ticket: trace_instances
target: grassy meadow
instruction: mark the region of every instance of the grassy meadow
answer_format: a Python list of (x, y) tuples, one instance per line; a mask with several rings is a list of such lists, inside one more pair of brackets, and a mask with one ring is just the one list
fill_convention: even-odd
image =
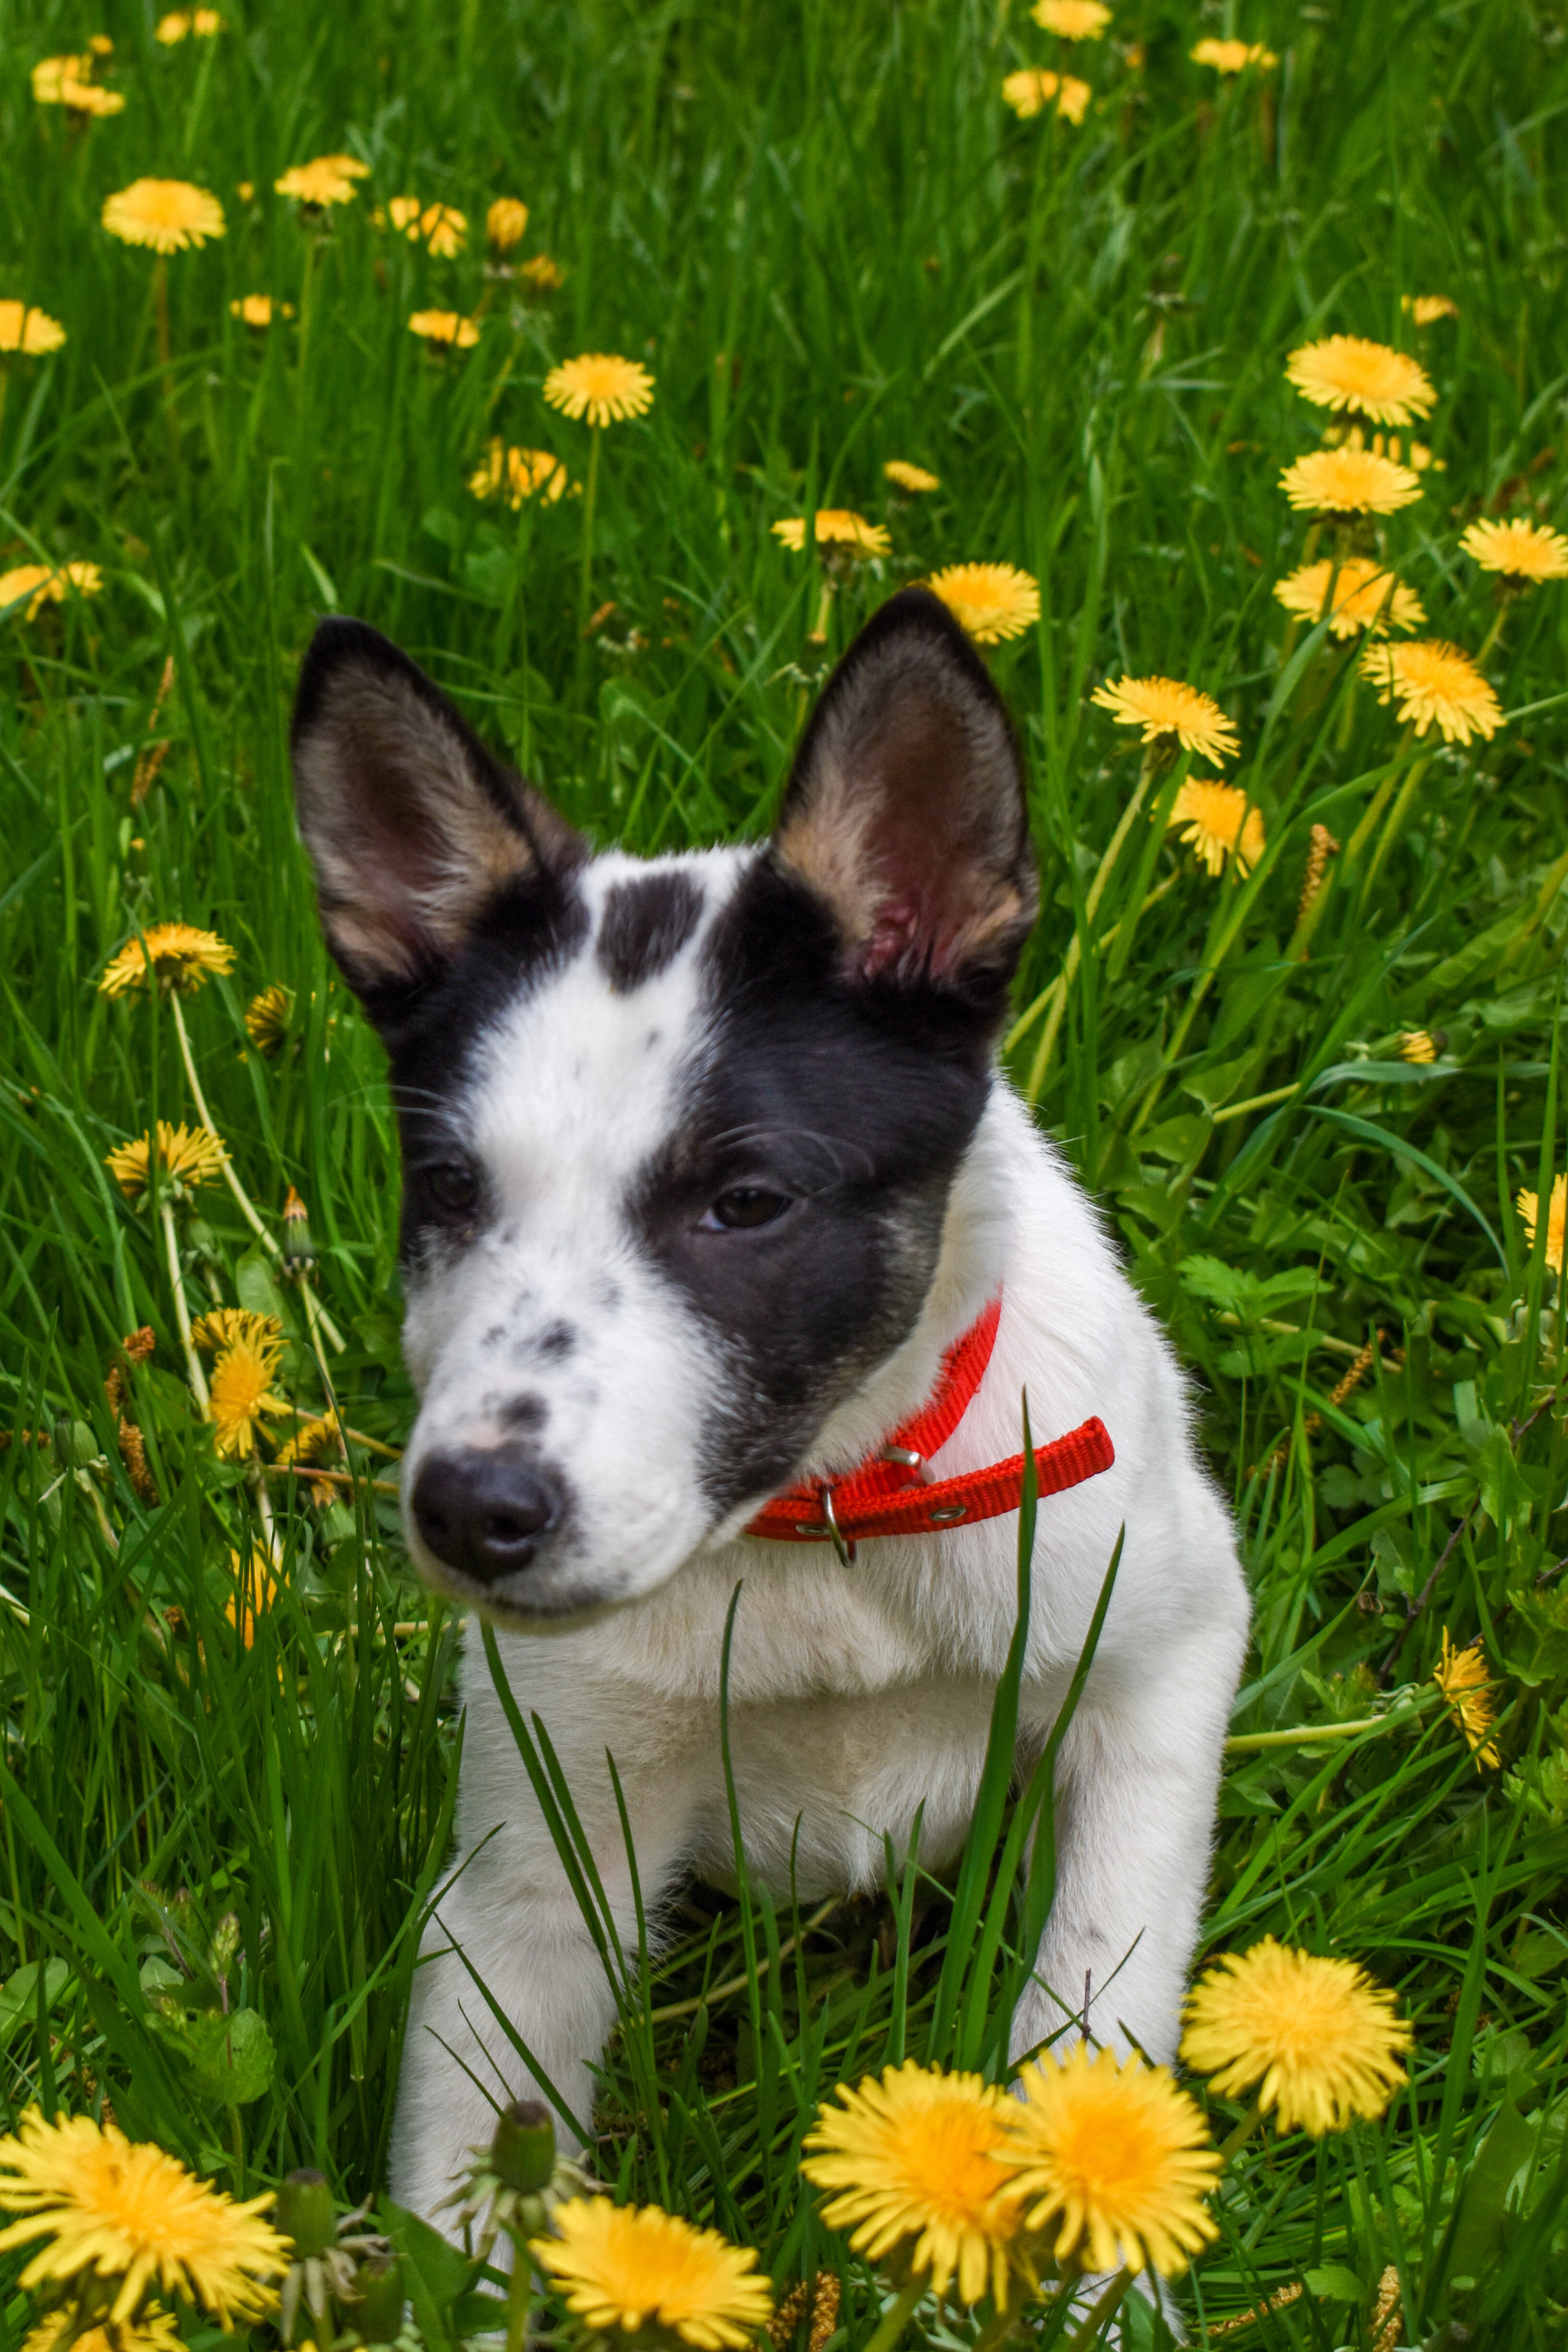
[[(1045, 908), (1022, 970), (1006, 1066), (1089, 1186), (1193, 1371), (1204, 1447), (1234, 1501), (1256, 1601), (1255, 1646), (1235, 1715), (1204, 1953), (1278, 1938), (1364, 1963), (1415, 2027), (1408, 2081), (1382, 2119), (1318, 2139), (1255, 2133), (1225, 2176), (1215, 2242), (1173, 2286), (1190, 2343), (1264, 2347), (1554, 2347), (1568, 2340), (1568, 1454), (1563, 1424), (1563, 1217), (1521, 1215), (1568, 1163), (1560, 1052), (1568, 894), (1568, 579), (1509, 594), (1458, 544), (1477, 519), (1558, 521), (1568, 488), (1568, 20), (1559, 1), (1119, 0), (1101, 37), (1068, 44), (1012, 0), (769, 0), (224, 5), (222, 29), (165, 42), (132, 0), (10, 0), (0, 14), (0, 291), (64, 328), (55, 349), (0, 352), (0, 2117), (102, 2111), (243, 2197), (311, 2165), (349, 2206), (381, 2191), (417, 1932), (445, 1851), (461, 1738), (450, 1682), (460, 1631), (412, 1579), (397, 1530), (395, 1458), (413, 1410), (397, 1349), (396, 1153), (379, 1046), (325, 959), (292, 814), (285, 737), (295, 668), (321, 612), (358, 614), (396, 637), (595, 839), (649, 852), (763, 832), (818, 677), (891, 589), (950, 563), (1005, 562), (1038, 583), (1038, 620), (987, 651), (1026, 744)], [(595, 2118), (599, 2176), (753, 2246), (777, 2287), (835, 2273), (843, 2352), (867, 2345), (888, 2291), (821, 2220), (797, 2160), (818, 2100), (900, 2055), (997, 2065), (1024, 1902), (994, 1813), (952, 1889), (892, 1871), (889, 1895), (802, 1917), (691, 1888), (658, 1965), (610, 1954), (623, 2012)], [(1293, 349), (1342, 332), (1409, 352), (1436, 387), (1410, 502), (1352, 528), (1292, 509), (1279, 478), (1336, 425), (1286, 379)], [(1281, 607), (1280, 580), (1353, 550), (1378, 556), (1485, 674), (1501, 717), (1465, 742), (1415, 730), (1359, 669), (1362, 643)], [(1214, 874), (1170, 822), (1192, 762), (1142, 779), (1139, 739), (1090, 697), (1107, 680), (1160, 674), (1203, 689), (1236, 726), (1253, 853)], [(181, 1321), (228, 1307), (279, 1318), (267, 1408), (221, 1452), (197, 1395), (217, 1364)], [(104, 201), (149, 174), (208, 191), (224, 233), (163, 257), (105, 229)], [(186, 996), (99, 986), (114, 956), (166, 921), (216, 932), (234, 959)], [(106, 1158), (158, 1123), (214, 1126), (234, 1174), (130, 1198)], [(548, 371), (578, 352), (622, 353), (655, 380), (647, 413), (596, 431), (544, 403)], [(479, 2322), (425, 2242), (411, 2329), (435, 2352)], [(792, 552), (773, 523), (845, 508), (887, 533), (885, 554)], [(493, 441), (559, 461), (519, 503), (471, 490)], [(1001, 85), (1029, 68), (1081, 79), (1088, 99), (1020, 117)], [(310, 205), (274, 184), (322, 154), (360, 164), (342, 201)], [(1456, 1650), (1489, 1688), (1474, 1744), (1432, 1677)], [(32, 69), (62, 55), (120, 104), (39, 102)], [(975, 2323), (927, 2304), (910, 2339), (963, 2352)], [(1190, 51), (1237, 37), (1273, 57), (1225, 74)], [(0, 2323), (19, 2342), (35, 2316), (8, 2254)], [(486, 244), (497, 197), (528, 205), (519, 243)], [(476, 323), (464, 345), (409, 331), (428, 311)], [(1174, 2340), (1136, 2299), (1128, 2340)]]

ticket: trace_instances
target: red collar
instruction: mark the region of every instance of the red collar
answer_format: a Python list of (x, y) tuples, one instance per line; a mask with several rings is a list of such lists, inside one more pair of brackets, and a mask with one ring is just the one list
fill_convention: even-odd
[[(924, 1407), (853, 1472), (829, 1484), (806, 1481), (768, 1502), (745, 1528), (748, 1535), (784, 1542), (831, 1542), (852, 1560), (857, 1538), (893, 1534), (919, 1534), (1016, 1511), (1022, 1493), (1025, 1455), (946, 1479), (933, 1480), (927, 1461), (956, 1430), (984, 1376), (996, 1336), (1002, 1304), (999, 1294), (943, 1357), (935, 1388)], [(1115, 1456), (1103, 1423), (1096, 1416), (1034, 1453), (1041, 1496), (1063, 1491), (1110, 1467)]]

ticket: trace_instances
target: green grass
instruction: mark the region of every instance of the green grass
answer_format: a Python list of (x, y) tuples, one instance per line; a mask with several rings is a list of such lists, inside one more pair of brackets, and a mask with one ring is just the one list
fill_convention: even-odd
[[(0, 621), (0, 2049), (11, 2112), (109, 2100), (136, 2131), (247, 2191), (317, 2163), (356, 2200), (382, 2179), (414, 1943), (441, 1859), (460, 1733), (448, 1701), (456, 1633), (408, 1577), (384, 1459), (325, 1507), (268, 1480), (288, 1565), (247, 1650), (226, 1614), (257, 1497), (242, 1468), (216, 1462), (184, 1379), (162, 1234), (119, 1196), (103, 1154), (193, 1101), (168, 1009), (96, 992), (107, 958), (156, 919), (210, 926), (237, 950), (187, 1010), (199, 1082), (270, 1232), (292, 1183), (310, 1208), (319, 1295), (345, 1342), (328, 1365), (345, 1423), (395, 1445), (412, 1402), (395, 1351), (395, 1150), (379, 1051), (325, 961), (294, 835), (284, 731), (294, 667), (324, 607), (363, 614), (406, 645), (579, 824), (644, 852), (759, 832), (817, 677), (855, 625), (901, 579), (970, 559), (1001, 560), (1038, 576), (1042, 618), (993, 657), (1026, 734), (1047, 910), (1025, 961), (1013, 1073), (1120, 1233), (1133, 1277), (1168, 1319), (1201, 1387), (1202, 1433), (1235, 1497), (1257, 1623), (1223, 1805), (1205, 1948), (1272, 1934), (1362, 1959), (1398, 1990), (1417, 2031), (1411, 2082), (1384, 2123), (1313, 2144), (1262, 2141), (1239, 2161), (1219, 2242), (1179, 2288), (1193, 2336), (1306, 2277), (1309, 2290), (1216, 2343), (1368, 2345), (1372, 2292), (1386, 2265), (1402, 2280), (1405, 2342), (1539, 2347), (1563, 2341), (1568, 1459), (1559, 1408), (1560, 1282), (1513, 1206), (1564, 1163), (1559, 1042), (1568, 586), (1544, 586), (1508, 611), (1486, 663), (1507, 723), (1469, 749), (1412, 741), (1321, 632), (1289, 625), (1272, 584), (1304, 557), (1279, 470), (1325, 421), (1291, 391), (1283, 362), (1318, 333), (1359, 332), (1414, 348), (1439, 391), (1425, 433), (1443, 467), (1375, 542), (1426, 604), (1432, 634), (1479, 649), (1496, 611), (1488, 581), (1457, 548), (1480, 512), (1562, 511), (1568, 37), (1556, 1), (1463, 0), (1444, 9), (1120, 0), (1115, 37), (1067, 58), (1015, 6), (738, 2), (321, 9), (231, 1), (217, 41), (153, 39), (153, 14), (110, 7), (120, 116), (79, 130), (34, 103), (30, 66), (101, 28), (97, 16), (45, 4), (0, 13), (0, 286), (60, 320), (53, 357), (0, 362), (0, 566), (81, 559), (102, 567), (102, 593)], [(795, 2168), (817, 2098), (898, 2051), (957, 2053), (945, 1893), (907, 1874), (891, 1908), (845, 1906), (805, 1926), (694, 1890), (606, 2062), (601, 2166), (630, 2193), (668, 2200), (755, 2243), (786, 2282), (823, 2262), (844, 2271), (849, 2346), (865, 2340), (877, 2294), (863, 2269), (823, 2231)], [(1089, 908), (1139, 761), (1089, 695), (1104, 677), (1163, 670), (1215, 694), (1241, 730), (1235, 775), (1264, 814), (1268, 848), (1246, 881), (1213, 880), (1142, 817)], [(555, 451), (583, 480), (588, 434), (551, 413), (548, 366), (587, 348), (641, 359), (658, 378), (649, 416), (605, 436), (585, 636), (580, 600), (584, 500), (515, 514), (465, 489), (489, 435)], [(289, 1335), (281, 1385), (323, 1402), (298, 1285), (275, 1279), (228, 1193), (205, 1190), (181, 1229), (193, 1305), (273, 1307)], [(99, 226), (102, 199), (141, 173), (189, 176), (219, 196), (226, 237), (166, 263), (167, 355), (152, 257)], [(895, 553), (844, 583), (816, 647), (820, 573), (770, 534), (779, 517), (838, 504), (887, 522)], [(1499, 1685), (1502, 1769), (1480, 1770), (1428, 1688), (1443, 1631), (1479, 1637)], [(523, 251), (566, 271), (543, 299), (485, 274), (481, 216), (495, 194), (532, 208)], [(372, 167), (353, 202), (313, 221), (270, 192), (276, 174), (323, 150), (353, 149)], [(1084, 125), (1017, 121), (1000, 103), (1004, 73), (1067, 62), (1094, 83)], [(125, 1335), (150, 1325), (156, 1349), (127, 1380), (160, 1501), (140, 1499), (120, 1458), (105, 1373)], [(373, 227), (371, 207), (407, 189), (474, 224), (467, 251), (444, 262)], [(1278, 68), (1222, 84), (1186, 52), (1202, 33), (1265, 38)], [(407, 331), (418, 307), (485, 307), (478, 348), (436, 358)], [(247, 1049), (248, 998), (279, 981), (294, 992), (289, 1039), (270, 1061)], [(212, 1966), (248, 2013), (248, 2074), (214, 2057)], [(1312, 826), (1345, 845), (1304, 940), (1296, 926)], [(1393, 1722), (1337, 1741), (1258, 1745), (1259, 1736), (1362, 1721), (1409, 1685)], [(974, 2051), (1006, 2000), (1006, 1955), (963, 2011)], [(891, 501), (885, 459), (931, 467), (942, 488)], [(229, 302), (258, 289), (296, 316), (251, 333)], [(1415, 330), (1401, 297), (1452, 295), (1458, 319)], [(1079, 955), (1048, 1058), (1041, 1052), (1070, 941)], [(1440, 1058), (1401, 1061), (1398, 1034), (1444, 1033)], [(1383, 1338), (1353, 1392), (1330, 1391), (1374, 1332)], [(153, 743), (167, 752), (140, 805), (132, 782)]]

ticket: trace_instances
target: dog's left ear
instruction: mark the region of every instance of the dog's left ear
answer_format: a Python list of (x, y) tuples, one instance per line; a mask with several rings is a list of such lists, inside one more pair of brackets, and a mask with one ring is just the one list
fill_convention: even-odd
[(1028, 835), (1022, 758), (1009, 717), (981, 659), (944, 604), (931, 592), (911, 586), (889, 599), (854, 642), (823, 691), (797, 753), (774, 836), (774, 855), (827, 904), (840, 934), (848, 976), (949, 990), (997, 1010), (1038, 907), (1038, 875)]

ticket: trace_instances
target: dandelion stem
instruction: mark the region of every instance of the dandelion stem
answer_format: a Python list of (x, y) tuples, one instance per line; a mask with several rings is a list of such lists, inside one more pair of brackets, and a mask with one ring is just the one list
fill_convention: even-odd
[[(210, 1133), (217, 1132), (195, 1069), (192, 1049), (178, 992), (172, 992), (169, 999), (185, 1074), (198, 1118)], [(276, 1260), (281, 1257), (280, 1246), (267, 1229), (239, 1180), (225, 1145), (222, 1159), (223, 1175), (242, 1213), (268, 1253)], [(325, 1334), (335, 1352), (342, 1352), (346, 1343), (325, 1308), (314, 1299), (308, 1279), (302, 1276), (300, 1285), (305, 1302), (305, 1310), (319, 1363), (321, 1356), (317, 1327)]]
[[(1047, 994), (1054, 996), (1026, 1089), (1027, 1100), (1032, 1103), (1039, 1097), (1065, 1012), (1067, 999), (1080, 965), (1082, 929), (1078, 929), (1070, 941), (1061, 974)], [(1091, 929), (1118, 858), (1145, 799), (1156, 768), (1151, 754), (1160, 748), (1155, 744), (1146, 752), (1136, 788), (1124, 809), (1100, 862), (1086, 902), (1083, 929)]]
[(1252, 2134), (1263, 2114), (1263, 2100), (1259, 2097), (1255, 2099), (1251, 2106), (1219, 2145), (1218, 2152), (1222, 2167), (1227, 2164)]
[(1068, 2352), (1088, 2352), (1088, 2348), (1102, 2342), (1102, 2330), (1119, 2309), (1131, 2284), (1132, 2273), (1124, 2267), (1114, 2274), (1085, 2316), (1082, 2324), (1070, 2339)]
[(591, 431), (590, 457), (584, 499), (583, 520), (583, 544), (580, 602), (581, 606), (580, 622), (585, 627), (589, 614), (594, 524), (597, 479), (603, 428), (595, 426)]
[(914, 2279), (902, 2289), (895, 2300), (887, 2309), (864, 2347), (864, 2352), (891, 2352), (901, 2337), (915, 2309), (928, 2290), (928, 2281), (922, 2277)]
[(1383, 862), (1402, 831), (1416, 792), (1430, 764), (1429, 758), (1414, 761), (1408, 772), (1369, 863), (1361, 895), (1360, 910), (1364, 912), (1368, 898)]
[(205, 1417), (210, 1410), (210, 1394), (195, 1345), (180, 1263), (178, 1243), (173, 1210), (166, 1195), (160, 1194), (159, 1213), (163, 1229), (175, 1316), (191, 1388)]
[(521, 2234), (508, 2232), (512, 2235), (513, 2261), (508, 2289), (505, 2352), (524, 2352), (531, 2304), (531, 2265), (527, 2248)]

